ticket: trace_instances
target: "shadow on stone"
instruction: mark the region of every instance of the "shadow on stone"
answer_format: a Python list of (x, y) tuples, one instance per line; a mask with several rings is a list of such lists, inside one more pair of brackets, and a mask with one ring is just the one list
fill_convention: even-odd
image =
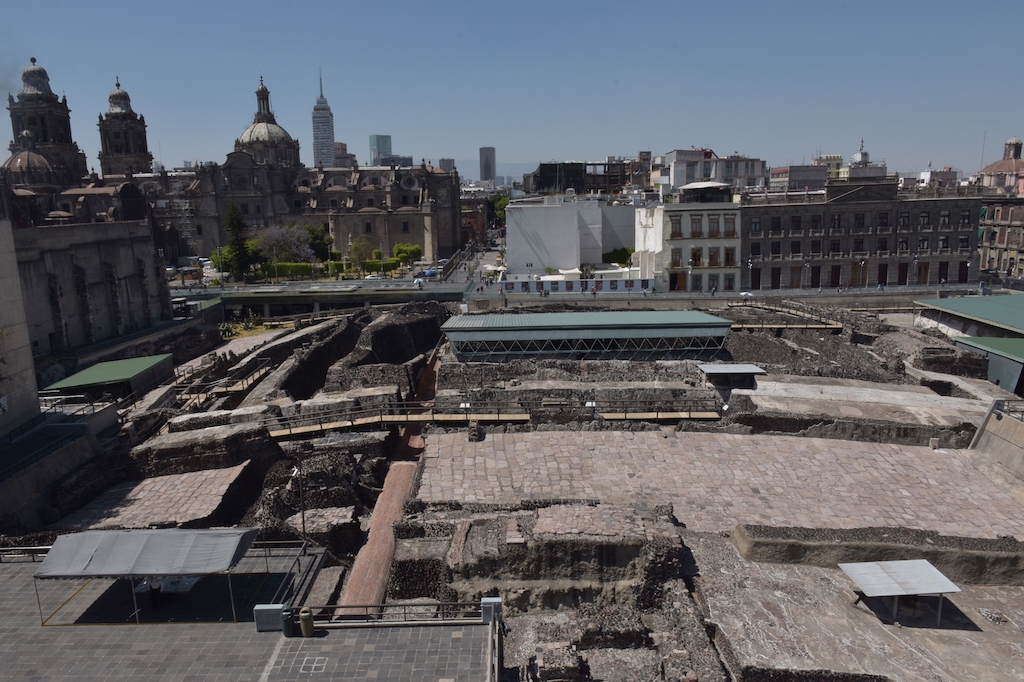
[[(950, 600), (944, 597), (932, 596), (905, 596), (900, 598), (896, 617), (893, 619), (893, 599), (889, 597), (864, 597), (861, 593), (857, 592), (861, 602), (883, 623), (889, 625), (895, 622), (903, 627), (925, 629), (959, 630), (980, 632), (981, 628), (976, 624)], [(942, 614), (941, 623), (936, 622), (940, 598), (942, 601)]]
[[(232, 622), (230, 595), (233, 591), (235, 613), (239, 622), (253, 622), (252, 608), (257, 603), (268, 603), (286, 576), (281, 573), (232, 574), (230, 593), (227, 577), (222, 575), (204, 577), (187, 593), (161, 593), (159, 611), (151, 607), (148, 592), (136, 593), (140, 621), (153, 623), (166, 622)], [(119, 579), (97, 597), (74, 622), (78, 624), (111, 624), (130, 623), (136, 621), (129, 580)]]

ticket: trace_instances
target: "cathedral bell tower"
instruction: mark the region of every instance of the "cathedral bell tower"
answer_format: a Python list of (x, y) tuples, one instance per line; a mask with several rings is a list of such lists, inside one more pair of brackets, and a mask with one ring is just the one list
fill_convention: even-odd
[(35, 149), (50, 162), (58, 185), (77, 186), (88, 172), (85, 157), (72, 138), (70, 122), (70, 112), (66, 98), (59, 98), (51, 91), (48, 74), (43, 67), (36, 65), (36, 59), (32, 57), (30, 66), (24, 69), (22, 76), (23, 87), (16, 99), (8, 94), (8, 107), (11, 117), (13, 139), (9, 147), (11, 153), (18, 153), (23, 149), (20, 140), (23, 131), (28, 131), (35, 145)]
[(148, 172), (152, 169), (153, 156), (148, 150), (145, 119), (133, 111), (128, 93), (120, 87), (119, 80), (115, 80), (115, 88), (109, 95), (109, 109), (105, 116), (100, 114), (98, 125), (101, 141), (101, 150), (98, 156), (103, 175), (126, 175), (129, 171), (139, 173)]

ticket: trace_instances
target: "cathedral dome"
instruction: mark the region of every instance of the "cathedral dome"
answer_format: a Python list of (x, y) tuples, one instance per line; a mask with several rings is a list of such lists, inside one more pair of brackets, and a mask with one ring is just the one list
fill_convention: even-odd
[(130, 98), (127, 92), (120, 87), (119, 80), (115, 80), (115, 89), (111, 91), (108, 97), (109, 107), (108, 114), (135, 114), (131, 107)]
[(244, 145), (256, 143), (267, 143), (272, 144), (283, 143), (291, 143), (292, 139), (286, 130), (278, 124), (271, 122), (255, 122), (246, 129), (240, 136), (238, 142)]
[(50, 88), (48, 75), (44, 68), (36, 65), (36, 59), (32, 57), (30, 66), (25, 68), (22, 73), (23, 88), (19, 95), (19, 99), (42, 97), (51, 97), (55, 98), (55, 96)]
[(45, 156), (36, 151), (34, 137), (30, 131), (26, 130), (19, 135), (19, 141), (23, 150), (16, 153), (4, 162), (0, 169), (14, 173), (21, 173), (43, 171), (52, 171), (52, 166)]
[(42, 171), (44, 172), (52, 170), (52, 166), (47, 159), (36, 151), (28, 150), (23, 150), (10, 157), (0, 168), (13, 173), (37, 172)]

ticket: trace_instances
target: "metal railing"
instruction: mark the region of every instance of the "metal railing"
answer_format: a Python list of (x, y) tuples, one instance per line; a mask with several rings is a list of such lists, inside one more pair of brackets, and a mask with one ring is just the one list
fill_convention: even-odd
[(29, 556), (33, 564), (39, 556), (45, 557), (53, 546), (33, 546), (29, 547), (25, 547), (4, 547), (0, 548), (0, 564), (4, 563), (5, 559), (10, 563), (13, 557), (20, 557)]
[(1015, 400), (997, 399), (994, 404), (992, 411), (1012, 417), (1020, 421), (1024, 422), (1024, 400)]
[(392, 624), (429, 621), (434, 622), (445, 622), (474, 620), (478, 623), (482, 621), (482, 608), (480, 602), (440, 602), (442, 603), (409, 604), (317, 605), (306, 605), (302, 607), (292, 607), (293, 616), (297, 616), (300, 608), (308, 608), (313, 612), (315, 621), (320, 621), (321, 625), (325, 623), (352, 624)]
[(519, 418), (525, 415), (529, 418), (540, 412), (548, 414), (553, 410), (579, 412), (590, 415), (608, 414), (619, 415), (624, 419), (631, 414), (665, 414), (668, 419), (681, 412), (719, 413), (719, 405), (714, 398), (689, 398), (671, 401), (583, 400), (552, 398), (528, 401), (505, 402), (473, 401), (471, 397), (463, 397), (458, 404), (442, 405), (396, 402), (368, 408), (355, 408), (345, 407), (306, 416), (280, 417), (266, 417), (259, 422), (271, 432), (307, 430), (312, 426), (339, 428), (387, 422), (411, 421), (410, 416), (420, 417), (415, 421), (433, 421), (442, 416), (462, 417), (467, 421), (481, 416), (492, 417), (497, 420)]

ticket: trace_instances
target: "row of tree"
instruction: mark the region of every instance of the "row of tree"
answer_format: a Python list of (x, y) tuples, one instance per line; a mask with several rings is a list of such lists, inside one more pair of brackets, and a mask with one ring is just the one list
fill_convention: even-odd
[[(256, 266), (266, 263), (303, 263), (335, 261), (341, 260), (342, 253), (331, 250), (332, 240), (326, 225), (291, 225), (260, 230), (254, 238), (250, 238), (248, 227), (239, 208), (234, 204), (230, 204), (225, 214), (224, 227), (228, 237), (228, 244), (213, 254), (214, 267), (221, 271), (230, 272), (234, 280), (242, 280)], [(365, 238), (361, 237), (351, 241), (348, 258), (354, 269), (362, 271), (364, 267), (376, 271), (392, 271), (404, 263), (411, 263), (422, 258), (422, 249), (419, 245), (400, 243), (393, 245), (393, 258), (384, 261), (380, 250), (375, 250)]]

